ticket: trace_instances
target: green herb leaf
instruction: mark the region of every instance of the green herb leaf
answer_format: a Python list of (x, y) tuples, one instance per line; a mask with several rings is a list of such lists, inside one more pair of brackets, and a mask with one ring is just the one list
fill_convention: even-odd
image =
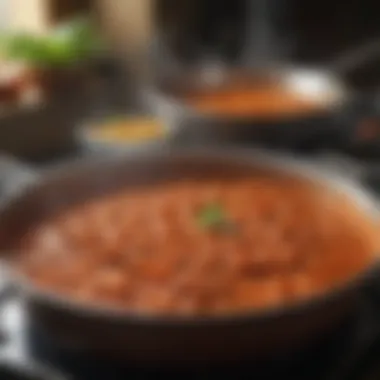
[(221, 205), (214, 203), (206, 205), (202, 208), (197, 216), (197, 221), (199, 226), (206, 229), (211, 229), (224, 232), (232, 232), (236, 231), (236, 225), (230, 220), (228, 218), (225, 211)]
[(54, 67), (67, 65), (82, 61), (91, 57), (102, 49), (102, 44), (91, 22), (86, 18), (77, 18), (53, 30), (49, 36), (41, 36), (26, 34), (2, 35), (0, 39), (0, 48), (7, 58), (19, 60), (32, 65)]

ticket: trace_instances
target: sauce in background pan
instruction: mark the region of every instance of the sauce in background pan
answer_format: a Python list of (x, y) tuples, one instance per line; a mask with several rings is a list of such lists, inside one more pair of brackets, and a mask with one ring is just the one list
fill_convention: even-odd
[(195, 92), (185, 97), (187, 103), (193, 108), (199, 112), (217, 117), (235, 118), (240, 119), (250, 118), (269, 119), (278, 118), (297, 117), (315, 113), (322, 110), (328, 106), (327, 99), (317, 99), (304, 94), (299, 93), (282, 85), (270, 84), (258, 85), (244, 84), (240, 83), (234, 84), (228, 84), (216, 89), (211, 89), (200, 92)]

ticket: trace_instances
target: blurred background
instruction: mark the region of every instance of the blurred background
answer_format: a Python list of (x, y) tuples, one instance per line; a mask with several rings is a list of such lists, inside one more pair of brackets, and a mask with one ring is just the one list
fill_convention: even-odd
[[(376, 16), (379, 10), (378, 2), (372, 0), (332, 3), (328, 1), (274, 0), (205, 1), (135, 0), (58, 1), (48, 0), (1, 0), (1, 19), (2, 41), (0, 89), (1, 112), (0, 149), (30, 159), (48, 159), (52, 156), (76, 151), (84, 140), (76, 132), (81, 125), (117, 115), (142, 113), (167, 118), (166, 122), (176, 126), (181, 123), (160, 104), (159, 110), (146, 93), (147, 88), (158, 87), (158, 83), (188, 77), (190, 72), (217, 65), (224, 68), (224, 74), (241, 68), (260, 69), (271, 67), (305, 66), (332, 71), (364, 101), (366, 108), (375, 101), (380, 79), (379, 64), (380, 54), (376, 42), (380, 35), (380, 27)], [(293, 135), (286, 139), (277, 131), (272, 133), (257, 133), (253, 140), (277, 144), (282, 138), (284, 147), (323, 147), (327, 135), (309, 131), (305, 141), (294, 141)], [(346, 135), (337, 137), (341, 147), (352, 149), (352, 125), (346, 126)], [(376, 151), (367, 145), (365, 149), (357, 145), (356, 150), (367, 153)], [(367, 120), (368, 112), (372, 115), (376, 111), (372, 110), (354, 117)], [(202, 142), (201, 135), (197, 131), (195, 141)], [(330, 118), (326, 123), (338, 123)], [(370, 135), (376, 134), (372, 127)]]

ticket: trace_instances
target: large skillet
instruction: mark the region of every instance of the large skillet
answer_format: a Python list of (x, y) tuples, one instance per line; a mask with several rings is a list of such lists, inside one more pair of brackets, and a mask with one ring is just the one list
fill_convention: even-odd
[(211, 172), (244, 172), (271, 171), (312, 180), (316, 186), (342, 191), (360, 206), (370, 220), (377, 217), (377, 203), (359, 182), (353, 179), (343, 178), (311, 163), (301, 163), (294, 159), (260, 151), (209, 148), (208, 150), (196, 150), (177, 152), (157, 152), (131, 157), (111, 157), (79, 161), (48, 172), (24, 186), (18, 185), (19, 191), (0, 207), (0, 247), (6, 275), (13, 287), (25, 301), (31, 321), (42, 328), (60, 347), (101, 357), (145, 365), (182, 365), (200, 361), (204, 363), (223, 363), (243, 359), (257, 360), (310, 343), (325, 334), (355, 309), (357, 297), (360, 290), (377, 270), (377, 259), (368, 270), (339, 288), (315, 298), (294, 305), (267, 310), (212, 317), (167, 317), (139, 316), (102, 307), (85, 305), (68, 298), (49, 293), (48, 289), (37, 289), (6, 263), (9, 255), (16, 254), (10, 250), (11, 241), (41, 218), (74, 204), (114, 190), (122, 186), (134, 186), (141, 183), (149, 184), (166, 179), (197, 175), (207, 175)]

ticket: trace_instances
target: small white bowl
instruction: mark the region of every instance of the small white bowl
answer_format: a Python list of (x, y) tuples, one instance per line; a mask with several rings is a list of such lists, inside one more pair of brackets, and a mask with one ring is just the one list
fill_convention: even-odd
[[(170, 143), (172, 134), (170, 128), (165, 125), (165, 123), (158, 121), (158, 123), (163, 130), (163, 136), (156, 138), (144, 138), (139, 141), (132, 141), (127, 139), (113, 140), (106, 138), (102, 139), (102, 137), (94, 136), (93, 129), (105, 127), (111, 121), (97, 121), (87, 123), (77, 128), (76, 133), (76, 137), (77, 141), (86, 152), (94, 154), (134, 154), (143, 153), (148, 151), (166, 149)], [(139, 119), (139, 118), (154, 121), (154, 118), (143, 116), (130, 116), (132, 117), (126, 116), (124, 121), (128, 122), (132, 121), (134, 118)]]

